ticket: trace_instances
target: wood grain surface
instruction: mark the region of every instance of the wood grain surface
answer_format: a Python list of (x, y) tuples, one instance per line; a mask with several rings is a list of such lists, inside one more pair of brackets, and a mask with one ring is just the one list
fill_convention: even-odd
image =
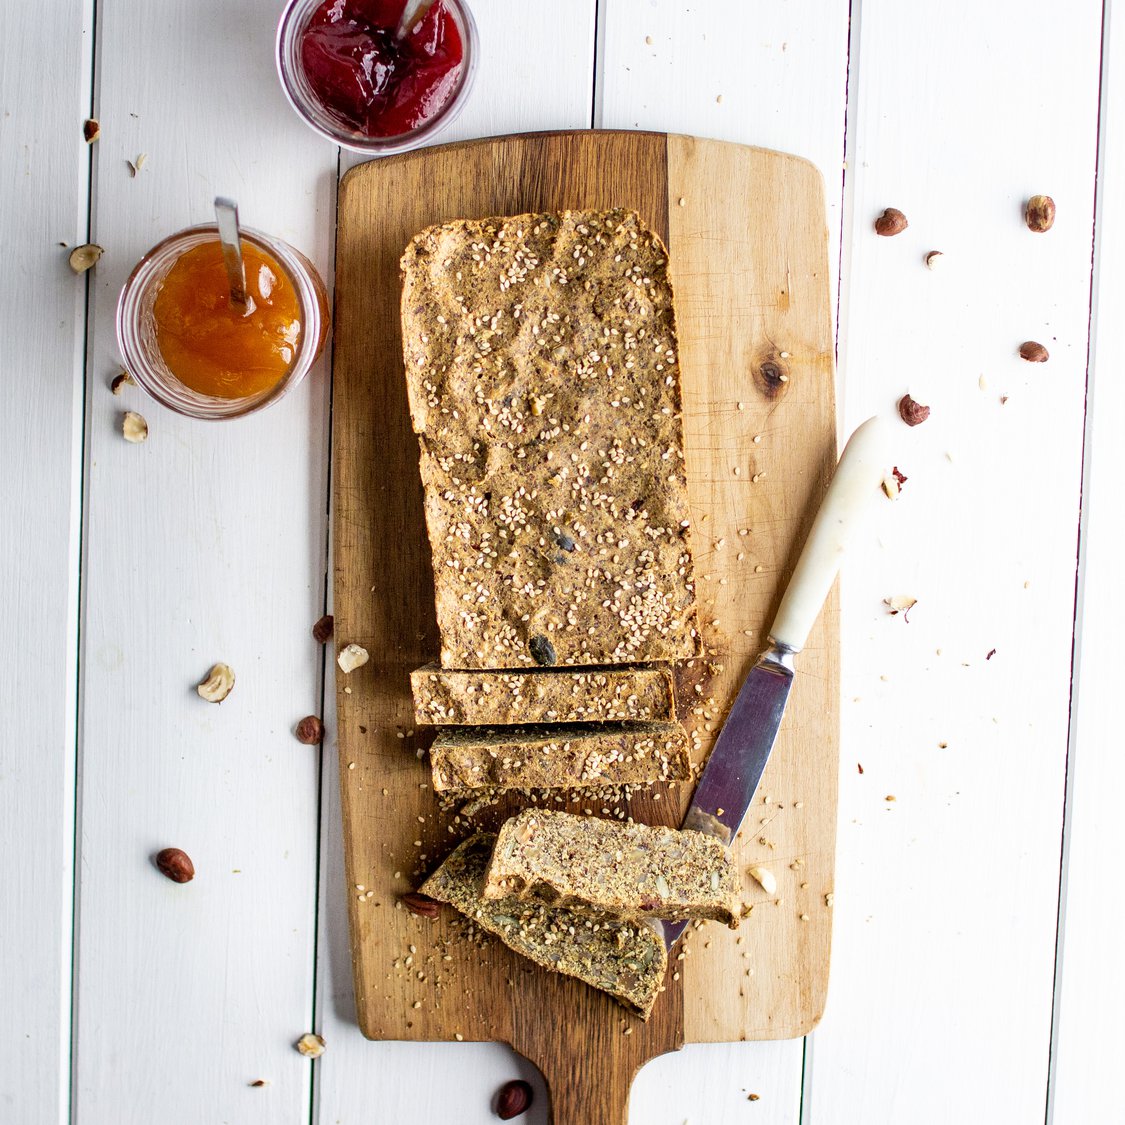
[[(424, 736), (413, 724), (408, 673), (436, 655), (437, 641), (415, 437), (410, 427), (400, 353), (398, 259), (409, 237), (428, 224), (458, 218), (565, 208), (631, 206), (669, 242), (676, 293), (685, 400), (685, 437), (707, 658), (680, 669), (681, 712), (706, 752), (756, 650), (835, 454), (832, 354), (822, 189), (818, 173), (803, 161), (762, 150), (658, 134), (584, 132), (532, 135), (454, 145), (358, 167), (341, 184), (337, 260), (334, 428), (336, 641), (366, 646), (372, 662), (338, 681), (338, 724), (357, 1007), (362, 1030), (373, 1039), (504, 1039), (541, 1067), (551, 1088), (555, 1121), (624, 1120), (629, 1080), (642, 1061), (689, 1041), (788, 1037), (807, 1032), (822, 1011), (827, 972), (835, 824), (836, 728), (835, 600), (829, 605), (802, 658), (802, 676), (775, 755), (738, 844), (739, 863), (767, 863), (776, 873), (780, 891), (772, 900), (747, 876), (746, 896), (755, 909), (738, 934), (711, 926), (688, 936), (651, 1021), (642, 1025), (587, 987), (531, 968), (494, 943), (483, 948), (457, 939), (462, 924), (447, 916), (435, 925), (396, 905), (468, 827), (439, 810), (429, 789)], [(684, 787), (633, 798), (629, 812), (639, 820), (678, 823), (689, 791)], [(510, 810), (499, 806), (476, 820), (490, 828)]]

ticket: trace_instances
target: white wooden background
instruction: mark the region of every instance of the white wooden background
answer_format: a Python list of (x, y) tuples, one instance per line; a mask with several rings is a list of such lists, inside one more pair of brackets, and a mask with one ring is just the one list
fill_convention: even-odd
[[(1108, 1122), (1125, 1118), (1115, 1080), (1123, 1055), (1119, 795), (1125, 787), (1115, 637), (1125, 618), (1120, 572), (1125, 405), (1125, 7), (1120, 0), (954, 0), (928, 5), (871, 0), (472, 0), (485, 50), (474, 98), (447, 139), (538, 129), (594, 126), (680, 131), (775, 147), (810, 157), (825, 173), (833, 261), (839, 263), (838, 347), (841, 431), (910, 391), (934, 408), (929, 423), (902, 434), (903, 497), (844, 573), (842, 778), (832, 984), (824, 1023), (804, 1041), (691, 1048), (646, 1066), (633, 1088), (632, 1120), (639, 1125)], [(0, 315), (0, 602), (3, 628), (0, 757), (0, 1125), (490, 1123), (490, 1092), (530, 1068), (501, 1046), (368, 1044), (353, 1025), (333, 742), (318, 752), (294, 742), (291, 724), (325, 705), (323, 659), (308, 630), (327, 605), (329, 363), (277, 408), (235, 425), (182, 421), (131, 390), (114, 399), (113, 302), (132, 262), (163, 234), (206, 218), (216, 192), (237, 196), (246, 221), (304, 248), (331, 277), (336, 177), (351, 162), (306, 129), (285, 105), (271, 62), (277, 0), (49, 0), (6, 6), (0, 45), (0, 242), (6, 257)], [(199, 704), (191, 688), (215, 659), (233, 664), (239, 684), (221, 710)], [(186, 848), (200, 873), (189, 889), (161, 879), (147, 858), (167, 843)], [(1026, 232), (1020, 203), (1036, 191), (1055, 196), (1059, 219), (1049, 235)], [(93, 273), (75, 278), (63, 248), (93, 239), (107, 249)], [(911, 227), (892, 241), (873, 236), (871, 221), (888, 204), (906, 211)], [(120, 410), (146, 412), (152, 435), (143, 447), (121, 441)], [(325, 1057), (311, 1064), (291, 1044), (312, 1028), (329, 1040)], [(1028, 337), (1048, 345), (1051, 362), (1033, 367), (1014, 355)], [(891, 593), (919, 598), (908, 624), (880, 604)], [(88, 149), (80, 125), (100, 118), (103, 138)], [(945, 252), (940, 271), (922, 267), (929, 249)], [(542, 1094), (526, 1121), (547, 1121)], [(125, 161), (148, 155), (135, 179)]]

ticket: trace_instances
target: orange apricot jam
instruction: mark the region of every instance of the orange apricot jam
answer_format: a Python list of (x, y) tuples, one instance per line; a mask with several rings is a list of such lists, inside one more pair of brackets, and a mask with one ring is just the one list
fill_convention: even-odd
[(154, 312), (157, 346), (168, 368), (179, 381), (200, 394), (221, 398), (244, 398), (271, 389), (285, 376), (294, 361), (302, 331), (299, 300), (289, 276), (271, 256), (244, 239), (242, 245), (249, 301), (246, 312), (232, 303), (220, 243), (217, 239), (194, 247), (180, 256), (162, 282), (155, 301)]

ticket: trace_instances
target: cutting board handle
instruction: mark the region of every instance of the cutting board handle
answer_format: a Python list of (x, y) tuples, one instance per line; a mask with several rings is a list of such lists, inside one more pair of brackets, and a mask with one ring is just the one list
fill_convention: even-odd
[[(581, 1005), (572, 1012), (545, 1013), (539, 1026), (515, 1048), (539, 1068), (548, 1091), (548, 1122), (552, 1125), (627, 1125), (630, 1088), (639, 1068), (651, 1059), (682, 1047), (682, 994), (677, 981), (675, 994), (660, 997), (669, 1002), (668, 1011), (661, 1014), (659, 1007), (648, 1024), (615, 1015), (595, 1021), (583, 1018)], [(631, 1034), (623, 1033), (626, 1027), (634, 1028)]]
[(617, 1081), (606, 1078), (585, 1080), (576, 1074), (569, 1076), (560, 1073), (547, 1078), (549, 1100), (548, 1125), (628, 1125), (628, 1108), (631, 1080)]

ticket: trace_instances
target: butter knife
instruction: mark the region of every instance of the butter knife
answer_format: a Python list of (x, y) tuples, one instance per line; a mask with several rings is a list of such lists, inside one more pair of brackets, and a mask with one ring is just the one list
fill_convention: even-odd
[[(768, 646), (756, 660), (737, 696), (708, 759), (681, 827), (709, 833), (729, 845), (737, 834), (752, 800), (775, 742), (795, 676), (795, 656), (801, 651), (839, 570), (846, 548), (883, 494), (880, 486), (886, 474), (884, 421), (874, 417), (861, 425), (849, 440), (815, 518), (768, 634)], [(686, 922), (664, 922), (665, 943), (670, 949), (681, 936)]]

